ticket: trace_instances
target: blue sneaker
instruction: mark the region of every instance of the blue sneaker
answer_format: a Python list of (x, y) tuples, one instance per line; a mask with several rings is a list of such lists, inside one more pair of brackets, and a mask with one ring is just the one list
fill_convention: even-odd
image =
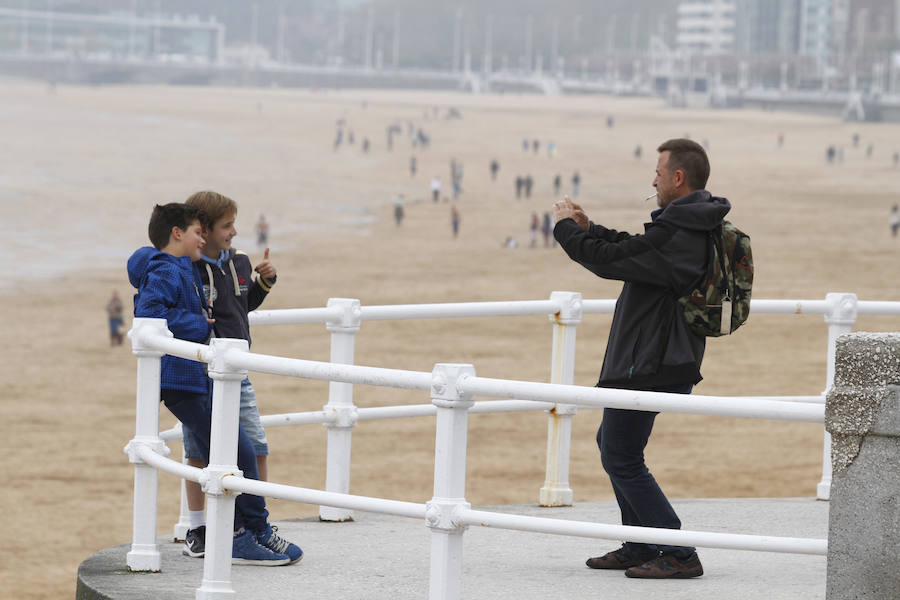
[(303, 555), (302, 549), (277, 535), (277, 528), (267, 523), (264, 529), (256, 534), (256, 539), (258, 543), (271, 551), (289, 556), (291, 563), (295, 563), (302, 559)]
[(288, 555), (274, 552), (258, 543), (255, 536), (249, 531), (245, 530), (233, 538), (232, 561), (232, 565), (245, 565), (278, 566), (289, 564), (292, 561)]

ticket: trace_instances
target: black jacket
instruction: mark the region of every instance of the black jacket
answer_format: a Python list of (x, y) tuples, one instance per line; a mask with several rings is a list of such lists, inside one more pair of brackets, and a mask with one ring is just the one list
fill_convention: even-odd
[[(261, 305), (276, 280), (268, 281), (261, 277), (252, 280), (252, 266), (247, 255), (232, 248), (223, 252), (217, 264), (211, 264), (206, 258), (197, 262), (206, 298), (212, 310), (215, 321), (213, 325), (215, 337), (245, 339), (250, 343), (249, 321), (248, 312), (256, 309)], [(210, 272), (213, 280), (210, 286)]]
[(705, 339), (689, 331), (677, 301), (678, 297), (689, 292), (705, 273), (707, 261), (707, 232), (717, 226), (730, 209), (729, 200), (712, 196), (706, 190), (699, 190), (673, 201), (650, 223), (645, 224), (645, 234), (635, 235), (614, 231), (593, 223), (586, 233), (571, 219), (561, 220), (554, 229), (554, 236), (570, 257), (600, 277), (625, 282), (617, 302), (598, 386), (631, 389), (655, 389), (683, 384), (693, 384), (701, 381), (700, 368), (705, 348)]

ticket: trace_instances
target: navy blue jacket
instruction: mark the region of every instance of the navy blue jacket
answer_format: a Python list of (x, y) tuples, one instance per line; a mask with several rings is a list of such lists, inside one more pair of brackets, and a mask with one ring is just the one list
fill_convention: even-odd
[[(210, 331), (210, 325), (207, 320), (208, 308), (202, 293), (199, 272), (188, 256), (176, 257), (151, 247), (144, 247), (137, 250), (128, 260), (127, 267), (130, 282), (139, 291), (134, 297), (134, 317), (166, 318), (168, 328), (177, 339), (206, 344)], [(162, 358), (161, 389), (207, 393), (210, 381), (206, 373), (205, 364), (165, 354)]]
[(276, 278), (269, 281), (261, 277), (252, 280), (252, 266), (246, 253), (232, 249), (222, 252), (218, 260), (214, 261), (205, 257), (196, 263), (199, 268), (204, 293), (213, 312), (215, 336), (221, 338), (245, 339), (251, 343), (248, 312), (255, 310), (262, 304), (275, 282)]

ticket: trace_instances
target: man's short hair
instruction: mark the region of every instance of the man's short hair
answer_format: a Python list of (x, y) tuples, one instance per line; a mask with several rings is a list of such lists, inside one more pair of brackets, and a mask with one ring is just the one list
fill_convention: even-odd
[(228, 197), (215, 191), (207, 190), (203, 190), (193, 194), (186, 200), (186, 204), (200, 208), (204, 213), (207, 219), (204, 225), (210, 228), (219, 220), (226, 216), (236, 216), (237, 212), (237, 205), (235, 201)]
[(169, 244), (172, 228), (176, 227), (186, 231), (195, 221), (204, 222), (205, 216), (200, 208), (181, 203), (169, 203), (164, 205), (156, 205), (151, 215), (148, 228), (149, 239), (156, 249), (160, 250)]
[(669, 154), (667, 165), (670, 171), (681, 170), (685, 173), (686, 183), (691, 190), (698, 190), (705, 189), (710, 173), (710, 164), (704, 148), (699, 144), (691, 140), (683, 138), (669, 139), (660, 145), (657, 150), (660, 153), (668, 150)]

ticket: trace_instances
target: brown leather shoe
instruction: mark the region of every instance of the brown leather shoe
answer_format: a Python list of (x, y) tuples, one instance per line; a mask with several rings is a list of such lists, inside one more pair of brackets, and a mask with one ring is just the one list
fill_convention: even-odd
[(636, 557), (625, 551), (624, 545), (623, 547), (607, 553), (602, 556), (589, 558), (586, 562), (587, 566), (593, 569), (615, 569), (622, 570), (641, 565), (646, 563), (646, 557)]
[(664, 555), (640, 565), (629, 568), (624, 572), (627, 577), (634, 578), (664, 579), (669, 578), (693, 578), (703, 575), (703, 569), (696, 551), (684, 559), (679, 559), (672, 555)]

